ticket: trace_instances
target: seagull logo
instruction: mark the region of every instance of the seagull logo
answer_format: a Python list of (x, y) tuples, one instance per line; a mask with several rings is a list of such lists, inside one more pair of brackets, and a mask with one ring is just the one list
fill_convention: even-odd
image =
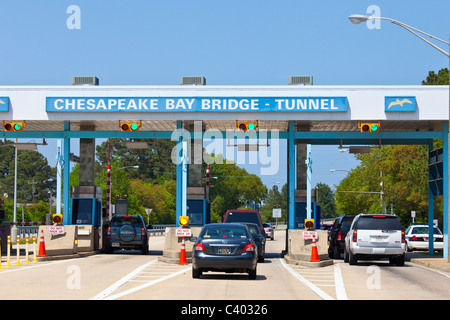
[(396, 99), (396, 101), (391, 102), (388, 107), (389, 110), (392, 106), (400, 105), (400, 107), (403, 107), (403, 104), (407, 103), (408, 104), (413, 104), (413, 102), (408, 99), (404, 98), (406, 99), (400, 100), (401, 99)]
[(0, 99), (0, 104), (5, 104), (5, 102), (4, 101)]

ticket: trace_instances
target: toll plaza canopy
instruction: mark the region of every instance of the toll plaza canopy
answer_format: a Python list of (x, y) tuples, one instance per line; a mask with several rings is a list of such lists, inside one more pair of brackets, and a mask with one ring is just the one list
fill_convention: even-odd
[[(68, 157), (68, 139), (76, 138), (170, 138), (173, 131), (181, 128), (183, 121), (202, 121), (201, 132), (213, 129), (223, 132), (237, 132), (236, 120), (258, 121), (258, 134), (266, 130), (269, 134), (277, 130), (279, 138), (288, 139), (288, 170), (289, 192), (293, 194), (295, 187), (295, 143), (320, 144), (426, 144), (432, 147), (432, 139), (444, 139), (444, 232), (448, 249), (448, 148), (449, 92), (448, 86), (261, 86), (85, 86), (0, 86), (0, 118), (5, 121), (24, 121), (23, 131), (3, 131), (3, 138), (49, 138), (64, 139), (64, 158)], [(122, 132), (118, 126), (121, 121), (139, 121), (140, 129), (135, 132)], [(380, 128), (375, 132), (361, 132), (360, 122), (378, 123)], [(64, 189), (64, 210), (69, 207), (68, 190)], [(290, 200), (288, 212), (294, 212), (294, 203)]]

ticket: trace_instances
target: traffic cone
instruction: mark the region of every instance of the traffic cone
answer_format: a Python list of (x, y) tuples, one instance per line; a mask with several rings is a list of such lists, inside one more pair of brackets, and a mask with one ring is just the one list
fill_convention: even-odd
[(47, 257), (46, 253), (44, 237), (43, 231), (41, 228), (41, 234), (39, 242), (39, 252), (37, 256), (38, 257)]
[(311, 258), (310, 262), (320, 262), (318, 254), (318, 252), (316, 242), (314, 237), (312, 240), (312, 249)]
[(180, 256), (178, 264), (182, 265), (186, 265), (188, 264), (186, 258), (185, 241), (184, 236), (182, 239), (182, 245), (181, 249)]

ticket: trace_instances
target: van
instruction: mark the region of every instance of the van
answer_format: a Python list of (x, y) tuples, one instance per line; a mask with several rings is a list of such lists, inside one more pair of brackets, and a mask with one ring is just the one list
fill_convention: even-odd
[(223, 222), (226, 223), (245, 222), (257, 224), (261, 231), (261, 234), (265, 236), (266, 238), (266, 235), (262, 222), (259, 212), (255, 210), (227, 210), (225, 217)]

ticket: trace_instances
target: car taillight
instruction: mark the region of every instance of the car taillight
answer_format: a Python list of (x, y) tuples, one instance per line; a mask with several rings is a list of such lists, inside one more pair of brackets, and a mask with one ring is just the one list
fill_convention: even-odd
[(357, 230), (354, 230), (353, 233), (352, 241), (355, 242), (357, 241)]
[(340, 241), (342, 240), (342, 233), (340, 230), (337, 235), (337, 240)]
[(272, 228), (271, 230), (269, 227), (268, 232), (272, 232)]
[(411, 238), (411, 241), (418, 241), (418, 239), (414, 234)]
[(244, 250), (242, 251), (247, 252), (251, 252), (255, 251), (255, 249), (253, 245), (254, 244), (248, 243), (244, 248)]
[(401, 234), (402, 243), (405, 243), (405, 233), (403, 230)]
[(145, 229), (143, 226), (141, 229), (141, 233), (142, 239), (145, 239), (146, 234)]
[(433, 241), (438, 242), (443, 242), (443, 238), (435, 238), (435, 240)]
[(194, 248), (195, 251), (204, 251), (206, 250), (203, 244), (201, 243), (197, 243)]
[(111, 232), (111, 227), (109, 226), (107, 230), (107, 238), (110, 238)]

